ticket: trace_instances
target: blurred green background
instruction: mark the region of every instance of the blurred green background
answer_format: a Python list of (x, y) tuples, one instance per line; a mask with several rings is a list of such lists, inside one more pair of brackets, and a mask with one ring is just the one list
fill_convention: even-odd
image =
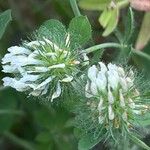
[[(1, 79), (5, 76), (1, 71), (0, 76), (0, 150), (77, 150), (77, 141), (73, 134), (73, 129), (71, 124), (71, 120), (73, 115), (68, 112), (62, 107), (58, 107), (54, 108), (49, 104), (45, 104), (34, 98), (28, 97), (25, 94), (16, 92), (16, 91), (10, 88), (3, 88)], [(8, 47), (20, 44), (22, 41), (27, 39), (31, 34), (34, 31), (45, 21), (51, 18), (58, 19), (62, 22), (67, 26), (73, 16), (74, 16), (69, 3), (69, 0), (0, 0), (0, 13), (8, 9), (12, 9), (12, 15), (13, 19), (7, 28), (5, 33), (3, 37), (0, 41), (0, 60), (7, 51)], [(111, 41), (118, 41), (113, 34), (106, 38), (101, 37), (103, 30), (98, 21), (99, 12), (94, 11), (83, 11), (82, 9), (82, 13), (88, 16), (93, 28), (93, 42), (91, 44), (95, 43), (99, 43)], [(142, 71), (144, 71), (147, 78), (149, 78), (150, 68), (150, 62), (140, 57), (134, 57), (131, 63), (138, 67)], [(135, 12), (135, 29), (136, 27), (135, 34), (133, 39), (133, 43), (135, 43), (143, 17), (143, 13), (139, 12)], [(115, 51), (109, 50), (104, 53), (102, 60), (105, 61), (112, 60), (115, 56)], [(119, 26), (123, 23), (123, 17), (126, 11), (127, 10), (123, 10), (121, 14)], [(150, 54), (150, 43), (142, 50), (149, 54)], [(96, 149), (104, 149), (104, 147), (101, 146)]]

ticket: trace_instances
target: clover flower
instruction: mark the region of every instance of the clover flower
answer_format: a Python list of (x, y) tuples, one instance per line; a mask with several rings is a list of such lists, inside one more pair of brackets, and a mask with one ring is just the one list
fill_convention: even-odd
[[(101, 141), (107, 142), (110, 147), (114, 149), (122, 149), (122, 145), (127, 143), (123, 141), (132, 141), (136, 143), (136, 144), (140, 143), (139, 146), (149, 149), (149, 147), (137, 137), (137, 135), (143, 137), (140, 133), (144, 126), (142, 125), (143, 121), (149, 121), (148, 115), (150, 111), (149, 99), (149, 95), (146, 91), (147, 87), (142, 88), (145, 83), (142, 79), (135, 74), (131, 68), (124, 68), (120, 66), (110, 63), (106, 66), (103, 62), (99, 62), (98, 65), (94, 65), (89, 68), (87, 72), (79, 81), (77, 85), (78, 90), (78, 84), (81, 90), (78, 92), (79, 100), (74, 109), (74, 112), (76, 115), (74, 124), (76, 128), (77, 133), (77, 137), (80, 138), (79, 145), (80, 149), (84, 148), (85, 143), (87, 143), (87, 150), (92, 148)], [(82, 79), (83, 82), (79, 85)]]
[[(87, 82), (85, 88), (85, 92), (86, 102), (88, 106), (88, 111), (85, 113), (87, 109), (86, 107), (83, 113), (88, 116), (86, 121), (85, 116), (84, 119), (85, 119), (84, 124), (91, 116), (91, 120), (92, 120), (95, 126), (95, 128), (98, 126), (104, 127), (107, 131), (111, 131), (110, 135), (114, 134), (115, 129), (120, 129), (122, 132), (125, 128), (126, 129), (128, 130), (134, 126), (134, 121), (135, 116), (143, 115), (144, 113), (148, 112), (150, 108), (147, 103), (141, 102), (139, 89), (134, 84), (135, 80), (134, 73), (131, 69), (127, 72), (121, 67), (110, 63), (107, 65), (101, 62), (99, 62), (98, 66), (92, 65), (88, 70), (88, 77)], [(92, 129), (92, 133), (95, 129)], [(96, 123), (94, 123), (97, 122), (97, 126)]]
[[(4, 84), (4, 86), (9, 86), (16, 89), (16, 90), (21, 92), (25, 91), (29, 91), (29, 95), (38, 96), (45, 95), (47, 94), (50, 98), (51, 96), (51, 101), (56, 98), (60, 96), (62, 91), (61, 84), (64, 84), (72, 81), (73, 80), (73, 76), (77, 73), (78, 69), (78, 65), (80, 64), (79, 56), (77, 59), (77, 52), (73, 51), (70, 50), (69, 43), (69, 34), (67, 34), (66, 39), (66, 44), (64, 47), (60, 47), (54, 43), (44, 37), (42, 39), (24, 43), (22, 46), (13, 46), (9, 48), (8, 49), (8, 53), (4, 57), (2, 60), (3, 68), (3, 72), (8, 73), (14, 74), (14, 77), (7, 77), (3, 78)], [(87, 56), (83, 57), (87, 58)]]

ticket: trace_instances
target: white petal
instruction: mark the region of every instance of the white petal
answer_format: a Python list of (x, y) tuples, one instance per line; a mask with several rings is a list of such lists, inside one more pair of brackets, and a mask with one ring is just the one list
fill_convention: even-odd
[(122, 117), (123, 120), (126, 121), (127, 121), (127, 112), (123, 112)]
[(91, 92), (93, 95), (97, 95), (98, 93), (98, 91), (97, 86), (95, 82), (91, 82), (90, 88)]
[(80, 61), (76, 60), (75, 60), (71, 62), (71, 65), (79, 65), (80, 63)]
[(12, 60), (14, 56), (10, 53), (6, 54), (5, 55), (2, 59), (2, 64), (5, 64), (11, 62), (11, 60)]
[(118, 67), (114, 64), (109, 63), (107, 66), (108, 68), (108, 70), (113, 71), (119, 72), (118, 71)]
[(115, 100), (113, 95), (111, 91), (110, 92), (110, 87), (108, 87), (108, 100), (109, 104), (113, 104)]
[(131, 98), (128, 99), (128, 104), (130, 108), (134, 109), (135, 108), (135, 104)]
[(39, 89), (44, 86), (51, 82), (53, 79), (53, 77), (48, 77), (47, 79), (37, 86), (34, 90)]
[(60, 81), (59, 83), (58, 81), (56, 90), (53, 94), (51, 100), (52, 103), (54, 99), (60, 96), (61, 92), (61, 90)]
[(128, 87), (129, 88), (133, 86), (133, 80), (131, 78), (127, 77), (126, 80)]
[(21, 54), (26, 54), (28, 55), (32, 52), (31, 51), (23, 47), (15, 46), (11, 46), (13, 47), (8, 48), (8, 51), (14, 55)]
[(3, 83), (3, 86), (11, 86), (13, 83), (13, 78), (7, 77), (6, 77), (2, 79)]
[(19, 56), (14, 56), (11, 61), (11, 65), (14, 65), (18, 67), (26, 65), (27, 61), (27, 56), (23, 55), (17, 55)]
[(56, 59), (57, 55), (57, 54), (53, 52), (48, 52), (50, 53), (46, 53), (45, 55), (53, 59)]
[(36, 59), (32, 58), (34, 59), (28, 58), (26, 64), (23, 65), (43, 65), (43, 61)]
[(109, 85), (113, 88), (113, 90), (117, 89), (119, 81), (119, 76), (117, 72), (113, 70), (109, 70), (108, 72), (107, 70), (108, 77), (108, 81)]
[(38, 50), (34, 50), (29, 56), (28, 54), (28, 58), (34, 58), (38, 56), (39, 55), (39, 51)]
[(56, 44), (52, 42), (48, 39), (47, 40), (44, 36), (44, 40), (56, 51), (60, 49)]
[(41, 91), (42, 93), (41, 88), (40, 90), (35, 90), (33, 91), (28, 95), (37, 96), (41, 95)]
[(29, 85), (25, 83), (19, 81), (15, 81), (14, 83), (14, 87), (12, 88), (14, 88), (18, 91), (22, 92), (28, 90), (29, 89)]
[(69, 76), (61, 80), (61, 82), (70, 82), (74, 79), (73, 78), (72, 76)]
[(21, 92), (24, 91), (28, 90), (29, 88), (28, 84), (26, 84), (15, 79), (15, 78), (14, 78), (7, 77), (3, 78), (4, 83), (2, 84), (5, 86), (9, 86), (16, 89), (16, 90)]
[(83, 66), (88, 65), (89, 65), (89, 59), (86, 53), (84, 53), (82, 54), (83, 58), (83, 62), (84, 60), (83, 65)]
[(125, 77), (125, 72), (123, 68), (122, 67), (118, 67), (118, 72), (121, 77)]
[(119, 80), (121, 86), (123, 90), (123, 92), (127, 92), (128, 88), (128, 86), (125, 78), (120, 78), (120, 82)]
[(115, 116), (114, 117), (114, 112), (111, 105), (109, 105), (108, 108), (108, 114), (109, 120), (113, 120)]
[(90, 88), (90, 84), (88, 80), (85, 87), (85, 96), (88, 98), (94, 97), (93, 96), (91, 93)]
[(107, 81), (105, 74), (101, 71), (99, 71), (97, 76), (96, 81), (97, 86), (100, 91), (104, 91), (106, 89)]
[(17, 68), (19, 72), (22, 76), (26, 75), (26, 73), (27, 73), (23, 67), (19, 67)]
[(50, 68), (48, 69), (60, 68), (65, 68), (65, 64), (63, 63), (61, 64), (53, 65), (47, 68)]
[(28, 71), (26, 72), (30, 74), (31, 73), (46, 72), (50, 70), (46, 67), (35, 67), (34, 70)]
[(100, 100), (98, 106), (98, 111), (101, 112), (102, 111), (104, 107), (103, 106), (103, 100), (104, 102), (103, 98), (100, 98)]
[(140, 110), (132, 110), (133, 112), (134, 113), (138, 115), (142, 115), (142, 111)]
[(135, 106), (137, 110), (137, 108), (140, 109), (148, 109), (149, 107), (149, 105), (136, 104)]
[(22, 82), (24, 82), (35, 81), (39, 79), (40, 75), (33, 75), (27, 74), (23, 76), (20, 80)]
[(134, 79), (134, 72), (130, 69), (128, 76), (132, 79)]
[(88, 76), (91, 81), (95, 81), (96, 79), (97, 74), (98, 70), (94, 64), (93, 66), (88, 69)]
[[(47, 85), (45, 85), (39, 89), (37, 89), (31, 92), (29, 95), (37, 96), (46, 94), (48, 90), (49, 86)], [(35, 85), (34, 84), (34, 86), (35, 86)]]
[(2, 72), (9, 73), (13, 73), (17, 72), (17, 67), (13, 65), (4, 65), (2, 66), (3, 68)]
[(120, 105), (123, 109), (125, 106), (125, 102), (122, 92), (121, 88), (119, 91), (120, 104)]
[(36, 48), (36, 46), (45, 45), (45, 42), (43, 41), (32, 41), (26, 44), (27, 46)]
[(140, 96), (140, 91), (139, 93), (138, 89), (135, 89), (134, 94), (136, 96)]
[(46, 67), (35, 67), (35, 72), (47, 72), (48, 70), (48, 68)]
[(19, 56), (12, 57), (14, 58), (11, 60), (11, 64), (13, 65), (20, 66), (33, 65), (39, 65), (43, 64), (43, 61), (37, 59), (31, 58), (21, 55)]
[(105, 64), (103, 62), (99, 62), (100, 68), (102, 73), (103, 71), (104, 75), (107, 71), (107, 68)]
[(99, 124), (103, 124), (104, 122), (104, 117), (103, 116), (99, 116), (98, 118)]
[(50, 85), (46, 85), (44, 88), (44, 89), (41, 94), (41, 95), (45, 95), (47, 93), (49, 86)]
[(108, 81), (110, 85), (114, 90), (118, 87), (119, 79), (120, 79), (119, 76), (118, 71), (118, 67), (117, 66), (110, 63), (108, 65), (108, 69), (110, 70), (107, 71), (108, 77)]

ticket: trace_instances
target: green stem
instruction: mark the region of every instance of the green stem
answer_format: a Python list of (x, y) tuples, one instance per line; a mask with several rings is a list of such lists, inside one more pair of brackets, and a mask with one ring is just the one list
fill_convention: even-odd
[(126, 47), (126, 45), (122, 45), (118, 43), (104, 43), (102, 44), (96, 45), (86, 49), (81, 52), (86, 53), (90, 53), (100, 49), (109, 48), (121, 48)]
[(81, 16), (81, 14), (78, 7), (76, 0), (70, 0), (71, 7), (73, 11), (75, 16)]
[(13, 134), (9, 132), (5, 132), (4, 135), (6, 137), (12, 141), (19, 146), (20, 146), (26, 150), (35, 150), (31, 145), (31, 144), (24, 140), (19, 138)]
[[(122, 49), (127, 47), (127, 45), (122, 45), (118, 43), (105, 43), (97, 45), (96, 45), (86, 49), (80, 52), (82, 53), (86, 53), (87, 54), (101, 49), (110, 48), (117, 48)], [(144, 58), (149, 61), (150, 61), (150, 55), (147, 54), (141, 51), (138, 51), (132, 48), (131, 50), (131, 54), (130, 57), (132, 54), (137, 55)]]

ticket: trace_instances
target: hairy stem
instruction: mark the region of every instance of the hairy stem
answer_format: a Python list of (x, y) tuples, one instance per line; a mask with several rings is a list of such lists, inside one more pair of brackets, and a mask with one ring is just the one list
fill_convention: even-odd
[(126, 47), (126, 45), (122, 45), (118, 43), (104, 43), (102, 44), (96, 45), (86, 49), (81, 52), (86, 53), (87, 53), (87, 54), (95, 51), (100, 49), (109, 48), (121, 48)]
[(77, 4), (76, 0), (70, 0), (71, 7), (73, 11), (75, 16), (81, 16), (81, 14), (77, 5)]
[[(116, 48), (123, 49), (127, 47), (127, 45), (123, 45), (118, 43), (105, 43), (97, 45), (96, 45), (86, 49), (80, 52), (82, 53), (86, 53), (87, 54), (101, 49), (108, 48)], [(135, 50), (136, 49), (131, 48), (131, 50), (130, 57), (133, 53), (133, 55), (137, 55), (141, 57), (146, 59), (146, 60), (150, 61), (150, 55), (147, 54), (143, 52)]]

